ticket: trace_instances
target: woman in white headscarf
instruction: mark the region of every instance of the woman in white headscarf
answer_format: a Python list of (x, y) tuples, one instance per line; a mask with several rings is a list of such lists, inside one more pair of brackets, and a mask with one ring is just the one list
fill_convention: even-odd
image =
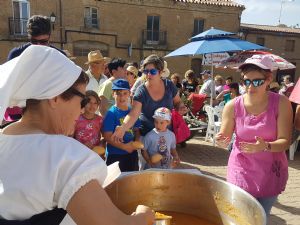
[(124, 214), (114, 206), (102, 187), (104, 180), (107, 175), (107, 168), (103, 160), (95, 153), (77, 141), (66, 136), (73, 133), (75, 122), (87, 101), (85, 97), (85, 89), (88, 82), (88, 78), (82, 69), (56, 50), (43, 46), (30, 46), (18, 57), (0, 66), (0, 121), (2, 120), (5, 110), (9, 106), (15, 106), (25, 107), (24, 114), (20, 121), (10, 125), (0, 132), (0, 224), (59, 224), (65, 216), (66, 211), (70, 216), (68, 224), (116, 224), (153, 224), (154, 215), (148, 207), (138, 206), (134, 215), (130, 216)]

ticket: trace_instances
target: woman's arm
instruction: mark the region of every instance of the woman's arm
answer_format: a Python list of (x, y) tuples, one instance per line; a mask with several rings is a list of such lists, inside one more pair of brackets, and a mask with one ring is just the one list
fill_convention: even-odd
[(296, 111), (295, 114), (294, 125), (296, 130), (300, 131), (300, 105), (297, 105)]
[(280, 96), (279, 104), (279, 108), (277, 122), (277, 140), (270, 142), (271, 147), (270, 151), (273, 152), (277, 152), (286, 151), (289, 147), (291, 143), (292, 124), (293, 114), (291, 104), (288, 99), (284, 96)]
[(222, 114), (222, 121), (220, 131), (216, 136), (216, 143), (221, 147), (227, 147), (231, 140), (235, 125), (234, 114), (234, 100), (229, 101), (224, 107)]
[(153, 211), (149, 208), (144, 206), (138, 206), (134, 215), (130, 216), (125, 214), (118, 209), (112, 202), (104, 190), (100, 185), (98, 181), (92, 180), (77, 191), (73, 196), (69, 202), (67, 206), (67, 211), (76, 224), (81, 225), (87, 225), (85, 224), (94, 225), (123, 225), (152, 225), (154, 222), (154, 215)]
[(132, 108), (128, 115), (126, 116), (122, 125), (117, 127), (116, 128), (114, 133), (112, 134), (111, 139), (112, 140), (116, 142), (122, 142), (123, 137), (126, 131), (128, 131), (134, 124), (138, 118), (141, 112), (142, 108), (142, 103), (134, 100), (132, 106)]
[(179, 104), (181, 102), (181, 98), (179, 97), (179, 93), (177, 93), (173, 99), (173, 105)]

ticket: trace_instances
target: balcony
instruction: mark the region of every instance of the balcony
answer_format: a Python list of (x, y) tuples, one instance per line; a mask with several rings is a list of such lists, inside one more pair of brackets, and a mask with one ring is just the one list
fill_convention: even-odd
[(144, 30), (142, 31), (142, 35), (143, 47), (146, 48), (163, 48), (161, 49), (167, 48), (167, 33), (166, 31)]
[(15, 18), (9, 17), (11, 18), (8, 18), (9, 25), (9, 29), (10, 35), (15, 36), (27, 36), (27, 24), (28, 18)]
[(87, 28), (94, 28), (99, 29), (99, 23), (98, 19), (90, 17), (85, 17), (84, 20), (84, 27)]

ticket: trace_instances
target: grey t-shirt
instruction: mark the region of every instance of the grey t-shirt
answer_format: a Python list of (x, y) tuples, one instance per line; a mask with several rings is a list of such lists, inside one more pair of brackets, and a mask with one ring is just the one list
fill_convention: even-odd
[[(145, 137), (143, 141), (144, 141), (144, 148), (148, 153), (150, 157), (155, 154), (158, 153), (162, 155), (163, 157), (161, 161), (150, 168), (159, 168), (166, 169), (171, 168), (171, 159), (172, 161), (171, 151), (172, 149), (176, 149), (176, 139), (174, 133), (169, 130), (168, 130), (164, 132), (158, 132), (155, 127), (154, 129), (149, 132)], [(145, 169), (149, 168), (151, 167), (147, 164), (146, 163)]]
[(134, 95), (133, 100), (136, 101), (140, 102), (142, 104), (142, 108), (140, 117), (141, 125), (141, 135), (144, 136), (150, 131), (154, 128), (154, 120), (152, 116), (154, 115), (154, 111), (159, 108), (161, 107), (165, 107), (172, 111), (173, 107), (173, 99), (176, 95), (178, 91), (177, 87), (169, 80), (167, 79), (163, 79), (165, 87), (165, 94), (161, 100), (155, 101), (152, 99), (145, 85), (144, 84), (140, 86), (139, 86)]

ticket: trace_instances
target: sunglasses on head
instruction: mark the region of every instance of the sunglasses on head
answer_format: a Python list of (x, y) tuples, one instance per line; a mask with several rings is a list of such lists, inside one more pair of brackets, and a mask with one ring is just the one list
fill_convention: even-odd
[(71, 91), (73, 94), (82, 98), (81, 103), (81, 108), (83, 108), (89, 103), (90, 99), (85, 95), (80, 92), (74, 88), (71, 88)]
[(158, 70), (153, 68), (154, 69), (146, 70), (148, 69), (143, 70), (143, 73), (147, 75), (150, 73), (150, 75), (157, 75), (158, 74)]
[(247, 79), (243, 80), (244, 85), (247, 87), (248, 87), (252, 84), (254, 87), (258, 87), (264, 84), (265, 80), (266, 79), (257, 79), (249, 80), (251, 79)]
[(48, 45), (49, 43), (49, 39), (43, 39), (39, 40), (35, 39), (31, 39), (30, 41), (32, 44), (41, 45)]

